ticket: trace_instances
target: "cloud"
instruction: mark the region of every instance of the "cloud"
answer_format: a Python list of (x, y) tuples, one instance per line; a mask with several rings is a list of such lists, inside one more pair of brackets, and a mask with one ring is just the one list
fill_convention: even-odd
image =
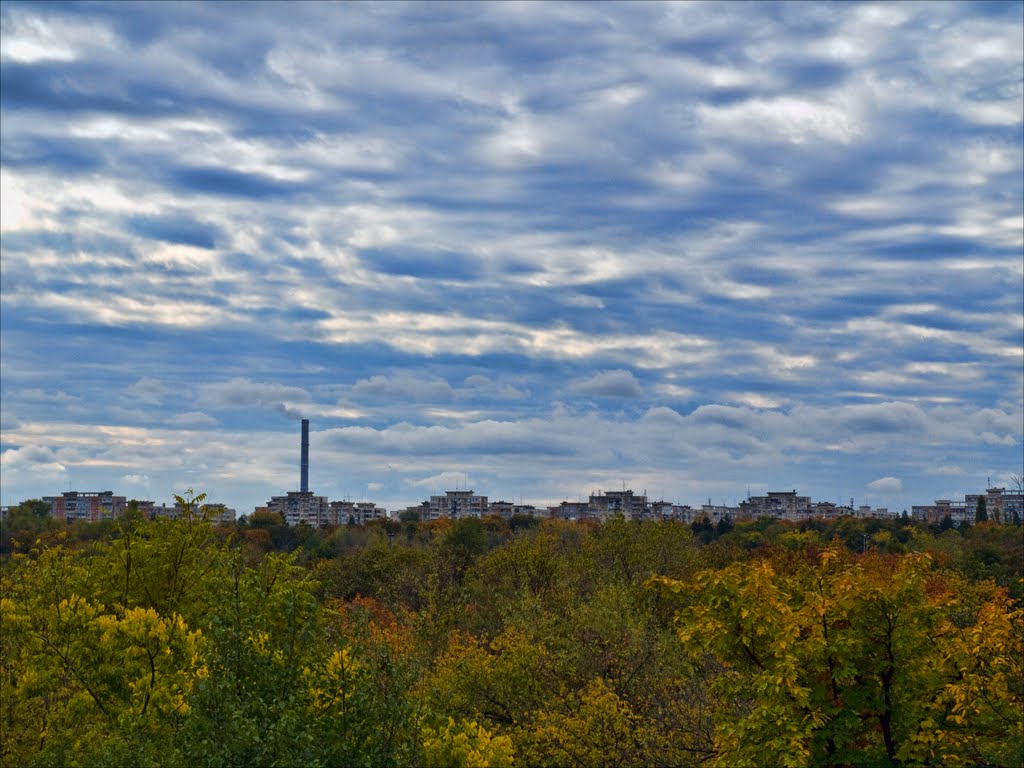
[(630, 371), (622, 370), (613, 370), (598, 373), (584, 380), (573, 383), (570, 388), (573, 392), (599, 397), (634, 398), (642, 397), (643, 392), (640, 383)]
[(414, 488), (420, 488), (429, 489), (431, 493), (440, 493), (447, 490), (454, 490), (462, 488), (466, 484), (467, 477), (465, 473), (450, 471), (446, 471), (427, 477), (407, 480), (406, 484)]
[[(23, 447), (9, 448), (0, 453), (0, 476), (8, 487), (38, 486), (42, 484), (60, 483), (68, 477), (68, 467), (61, 461), (53, 450), (44, 446), (28, 445)], [(35, 497), (45, 494), (39, 493)]]
[(874, 491), (889, 493), (899, 493), (902, 489), (902, 481), (898, 478), (890, 476), (886, 476), (868, 483), (866, 487)]
[(414, 372), (408, 371), (387, 376), (379, 375), (357, 381), (351, 388), (350, 395), (357, 399), (383, 400), (391, 402), (404, 400), (437, 402), (454, 399), (455, 393), (446, 380), (418, 375)]
[(195, 411), (180, 413), (175, 415), (169, 419), (169, 422), (177, 426), (188, 428), (200, 428), (218, 425), (218, 421), (214, 418), (201, 412)]
[(149, 377), (142, 377), (128, 387), (128, 392), (134, 397), (148, 403), (159, 403), (167, 393), (167, 389), (163, 382), (157, 379)]
[(39, 388), (23, 389), (19, 394), (20, 398), (27, 400), (42, 402), (48, 402), (60, 404), (72, 403), (80, 400), (80, 398), (69, 394), (61, 390), (54, 392), (49, 392)]
[(199, 401), (208, 403), (214, 407), (239, 408), (249, 407), (266, 408), (277, 411), (291, 418), (298, 418), (298, 409), (292, 406), (311, 402), (311, 397), (308, 392), (301, 388), (287, 385), (261, 382), (253, 382), (246, 378), (236, 378), (225, 382), (213, 382), (201, 385), (199, 389)]
[[(959, 467), (965, 487), (978, 468), (1021, 465), (1024, 204), (1019, 4), (637, 5), (346, 6), (266, 4), (242, 18), (221, 4), (63, 5), (7, 3), (0, 15), (0, 104), (4, 119), (1, 171), (4, 448), (45, 445), (69, 482), (112, 486), (124, 475), (149, 474), (155, 491), (208, 472), (213, 484), (251, 498), (242, 478), (260, 467), (263, 495), (294, 481), (292, 435), (279, 448), (267, 412), (312, 417), (336, 468), (397, 497), (404, 483), (475, 462), (503, 495), (572, 494), (564, 485), (632, 481), (726, 495), (749, 480), (796, 473), (790, 484), (850, 496), (880, 477), (900, 477), (904, 494), (933, 498), (934, 467)], [(33, 462), (12, 453), (2, 493), (49, 493), (53, 479), (31, 484)], [(140, 437), (131, 456), (113, 444), (136, 430), (162, 443), (152, 451)], [(219, 434), (267, 452), (236, 460)], [(206, 429), (203, 448), (186, 442), (188, 429)], [(398, 461), (404, 467), (396, 479), (375, 472)]]

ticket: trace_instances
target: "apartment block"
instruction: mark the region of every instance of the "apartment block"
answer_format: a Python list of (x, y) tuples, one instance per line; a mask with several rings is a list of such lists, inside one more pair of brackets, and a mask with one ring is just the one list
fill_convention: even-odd
[(287, 525), (292, 526), (304, 523), (317, 528), (328, 523), (330, 512), (327, 497), (315, 495), (308, 491), (291, 491), (282, 496), (272, 497), (266, 506), (267, 510), (281, 515)]
[(975, 512), (973, 508), (968, 512), (967, 506), (963, 503), (957, 503), (947, 499), (940, 499), (935, 501), (933, 505), (916, 505), (912, 506), (911, 514), (913, 519), (938, 525), (948, 515), (954, 524), (973, 523)]
[(51, 513), (54, 518), (71, 521), (76, 520), (93, 521), (113, 519), (123, 513), (127, 506), (127, 499), (123, 496), (115, 496), (112, 491), (85, 492), (75, 491), (66, 491), (61, 496), (43, 497), (43, 501), (50, 503), (51, 507)]
[(473, 517), (482, 517), (488, 514), (488, 497), (474, 494), (472, 490), (458, 490), (454, 491), (448, 491), (443, 495), (432, 495), (425, 509), (427, 517), (423, 519), (435, 520), (444, 517), (454, 518)]
[(714, 505), (709, 503), (701, 506), (699, 513), (695, 515), (695, 519), (689, 522), (706, 519), (713, 523), (717, 523), (724, 519), (734, 521), (738, 518), (740, 511), (740, 507), (732, 507), (725, 505)]
[(327, 523), (334, 525), (344, 525), (348, 524), (363, 525), (371, 521), (389, 519), (389, 513), (383, 508), (378, 506), (371, 502), (354, 502), (346, 501), (331, 501), (328, 506)]
[(641, 519), (647, 508), (647, 495), (637, 495), (631, 490), (618, 491), (609, 491), (591, 495), (588, 503), (593, 515), (603, 520), (613, 516), (620, 515), (628, 520)]
[(535, 517), (540, 516), (547, 517), (547, 511), (538, 509), (532, 505), (516, 504), (512, 502), (499, 501), (489, 503), (488, 514), (506, 519), (516, 516), (524, 516)]
[(965, 507), (974, 520), (975, 518), (979, 498), (984, 497), (986, 502), (986, 512), (989, 520), (1005, 523), (1013, 523), (1015, 512), (1017, 521), (1024, 520), (1024, 492), (1013, 492), (1007, 493), (1005, 488), (994, 487), (986, 489), (985, 494), (970, 494), (965, 496)]
[(762, 517), (768, 517), (795, 521), (809, 518), (814, 515), (810, 497), (799, 496), (795, 490), (785, 492), (770, 492), (764, 496), (752, 496), (739, 505), (738, 519), (746, 521), (756, 520)]

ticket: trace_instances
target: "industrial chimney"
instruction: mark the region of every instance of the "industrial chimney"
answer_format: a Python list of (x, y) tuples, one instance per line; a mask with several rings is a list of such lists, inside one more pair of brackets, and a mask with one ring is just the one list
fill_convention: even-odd
[(301, 419), (301, 448), (300, 471), (300, 491), (304, 493), (308, 492), (309, 449), (309, 419)]

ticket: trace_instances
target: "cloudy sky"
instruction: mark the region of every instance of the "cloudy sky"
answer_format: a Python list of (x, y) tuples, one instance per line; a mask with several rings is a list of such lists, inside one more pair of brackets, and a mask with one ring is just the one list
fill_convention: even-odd
[(2, 503), (69, 490), (106, 490), (161, 502), (191, 486), (246, 513), (273, 495), (298, 488), (299, 417), (311, 418), (311, 488), (333, 499), (373, 500), (393, 510), (466, 484), (491, 498), (542, 504), (623, 487), (681, 503), (736, 503), (750, 493), (796, 489), (817, 499), (903, 508), (1008, 482), (1024, 463), (1024, 7), (1019, 3), (770, 4), (718, 3), (55, 4), (3, 2), (0, 47), (2, 254)]

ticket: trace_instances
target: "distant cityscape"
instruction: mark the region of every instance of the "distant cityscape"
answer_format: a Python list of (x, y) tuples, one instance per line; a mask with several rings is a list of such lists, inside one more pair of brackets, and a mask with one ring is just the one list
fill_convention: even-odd
[[(596, 492), (585, 501), (564, 501), (554, 506), (541, 507), (504, 501), (493, 501), (470, 490), (449, 490), (412, 506), (390, 511), (370, 501), (330, 500), (309, 490), (309, 420), (301, 420), (300, 461), (300, 490), (271, 497), (265, 505), (254, 508), (251, 513), (278, 514), (288, 526), (364, 525), (374, 521), (397, 519), (433, 520), (493, 516), (507, 519), (517, 516), (558, 519), (568, 521), (605, 521), (614, 517), (635, 520), (693, 523), (705, 520), (711, 523), (752, 521), (762, 518), (799, 522), (814, 519), (833, 520), (841, 517), (892, 518), (905, 513), (882, 508), (838, 504), (799, 495), (796, 490), (770, 492), (762, 496), (751, 496), (736, 506), (706, 504), (696, 507), (649, 498), (630, 489)], [(937, 525), (947, 518), (956, 525), (975, 523), (978, 509), (984, 509), (987, 519), (1000, 523), (1019, 524), (1024, 520), (1024, 487), (1011, 490), (992, 486), (983, 493), (965, 495), (963, 500), (938, 499), (929, 505), (913, 505), (908, 514), (912, 519)], [(185, 511), (180, 504), (168, 505), (116, 495), (111, 491), (70, 491), (57, 496), (43, 496), (54, 518), (70, 521), (95, 521), (115, 519), (127, 511), (130, 503), (144, 517), (178, 519)], [(237, 510), (222, 503), (203, 504), (207, 518), (220, 525), (238, 520)], [(12, 507), (0, 507), (0, 518), (6, 518)]]

